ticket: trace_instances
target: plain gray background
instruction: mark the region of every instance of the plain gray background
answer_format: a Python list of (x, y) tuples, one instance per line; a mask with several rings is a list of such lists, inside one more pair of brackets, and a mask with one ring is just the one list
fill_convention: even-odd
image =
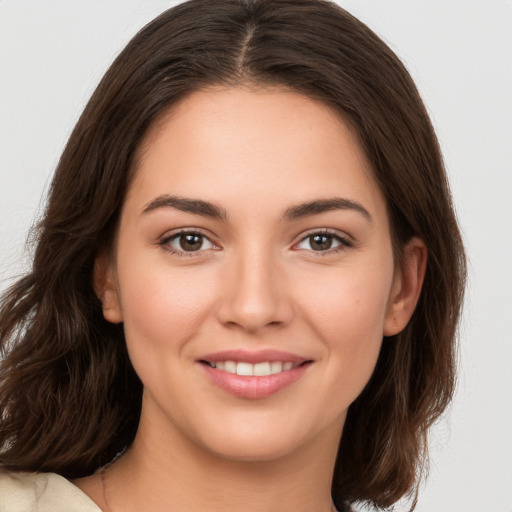
[[(431, 446), (432, 461), (430, 476), (420, 495), (417, 512), (512, 512), (512, 336), (509, 324), (512, 317), (512, 0), (339, 0), (342, 5), (381, 35), (405, 62), (416, 81), (431, 114), (442, 145), (470, 261), (469, 288), (461, 331), (460, 372), (457, 396), (448, 415), (434, 430)], [(0, 290), (26, 266), (27, 256), (23, 248), (28, 229), (39, 213), (44, 191), (67, 138), (91, 92), (114, 57), (139, 28), (174, 2), (158, 0), (4, 0), (0, 0)], [(408, 509), (404, 503), (396, 511)]]

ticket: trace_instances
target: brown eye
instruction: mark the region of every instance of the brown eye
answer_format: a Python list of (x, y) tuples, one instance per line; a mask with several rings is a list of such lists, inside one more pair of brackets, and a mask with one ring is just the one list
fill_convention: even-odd
[(333, 237), (329, 235), (318, 234), (316, 235), (309, 236), (310, 240), (310, 245), (313, 250), (318, 251), (322, 251), (327, 250), (331, 248), (333, 243)]
[(297, 246), (299, 249), (317, 252), (327, 252), (332, 253), (342, 249), (352, 247), (352, 243), (347, 239), (337, 234), (326, 232), (316, 232), (318, 233), (313, 233), (303, 238)]
[(179, 236), (179, 245), (181, 250), (188, 251), (196, 251), (201, 249), (203, 244), (203, 236), (198, 234), (183, 234)]
[(193, 253), (216, 248), (216, 247), (207, 237), (200, 233), (196, 232), (180, 232), (167, 237), (160, 242), (160, 245), (166, 248), (177, 255), (183, 255), (186, 253)]

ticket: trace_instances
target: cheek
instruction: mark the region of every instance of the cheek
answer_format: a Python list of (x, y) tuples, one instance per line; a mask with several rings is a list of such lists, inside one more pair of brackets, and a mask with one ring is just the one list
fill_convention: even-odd
[(118, 270), (119, 280), (123, 283), (120, 299), (126, 336), (130, 352), (134, 354), (139, 348), (148, 356), (147, 349), (150, 348), (159, 352), (169, 349), (178, 350), (197, 329), (207, 312), (212, 292), (206, 284), (212, 281), (207, 279), (197, 269), (187, 268), (175, 269), (163, 264), (152, 264), (134, 259), (125, 263), (120, 262)]
[(343, 406), (347, 407), (361, 392), (373, 373), (378, 357), (383, 338), (383, 329), (391, 281), (392, 271), (385, 273), (380, 266), (381, 272), (374, 272), (366, 270), (341, 273), (338, 280), (326, 280), (323, 287), (318, 275), (314, 283), (304, 283), (302, 308), (303, 315), (318, 338), (322, 340), (325, 348), (326, 360), (324, 376), (326, 383), (333, 391), (331, 400), (337, 400), (342, 396), (344, 401)]
[(361, 270), (352, 269), (348, 272), (341, 272), (337, 275), (327, 274), (324, 279), (317, 274), (309, 281), (302, 280), (301, 292), (303, 313), (319, 331), (326, 342), (359, 339), (361, 343), (369, 336), (376, 336), (382, 339), (384, 319), (386, 314), (388, 299), (391, 283), (391, 272), (372, 271), (367, 268)]

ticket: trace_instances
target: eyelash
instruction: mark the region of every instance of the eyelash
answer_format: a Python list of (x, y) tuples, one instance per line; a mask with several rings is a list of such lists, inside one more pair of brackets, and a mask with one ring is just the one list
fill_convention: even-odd
[[(295, 247), (315, 236), (324, 236), (329, 237), (340, 243), (338, 246), (332, 249), (330, 248), (324, 251), (307, 250), (317, 257), (323, 257), (327, 255), (332, 255), (353, 247), (354, 243), (347, 238), (342, 236), (338, 233), (328, 229), (323, 229), (310, 232), (301, 238), (299, 242), (293, 245)], [(217, 248), (216, 244), (210, 240), (210, 238), (199, 230), (181, 230), (164, 237), (157, 244), (175, 256), (180, 257), (196, 257), (201, 255), (204, 251), (210, 249), (201, 249), (197, 251), (190, 251), (178, 250), (169, 245), (171, 241), (176, 240), (185, 235), (196, 235), (202, 237), (203, 240), (208, 240), (212, 246)]]
[(182, 236), (189, 235), (196, 235), (202, 237), (203, 240), (208, 240), (212, 246), (217, 247), (215, 243), (211, 241), (209, 237), (199, 230), (195, 229), (193, 230), (181, 230), (166, 236), (161, 240), (157, 243), (165, 250), (166, 250), (175, 256), (182, 257), (195, 257), (200, 256), (205, 249), (200, 250), (196, 251), (190, 251), (178, 250), (169, 245), (172, 240), (178, 239)]
[(336, 254), (343, 251), (353, 247), (354, 245), (352, 241), (346, 237), (342, 236), (337, 232), (327, 229), (319, 230), (312, 231), (305, 235), (301, 239), (295, 246), (296, 246), (309, 239), (315, 236), (324, 236), (329, 237), (340, 243), (336, 248), (330, 248), (324, 251), (319, 251), (309, 250), (315, 257), (324, 257), (328, 255)]

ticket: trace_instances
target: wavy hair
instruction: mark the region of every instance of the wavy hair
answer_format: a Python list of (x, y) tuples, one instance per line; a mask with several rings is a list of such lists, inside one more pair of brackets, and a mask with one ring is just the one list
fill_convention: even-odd
[(421, 238), (429, 249), (426, 276), (418, 305), (408, 326), (398, 335), (385, 339), (372, 379), (349, 410), (339, 450), (332, 486), (333, 501), (362, 501), (386, 508), (404, 495), (417, 493), (418, 478), (427, 459), (427, 430), (451, 401), (455, 378), (456, 329), (462, 303), (466, 269), (464, 252), (437, 139), (428, 115), (410, 75), (394, 53), (369, 28), (332, 2), (321, 0), (191, 0), (169, 9), (141, 30), (121, 52), (102, 79), (71, 134), (54, 175), (44, 216), (38, 225), (32, 269), (6, 292), (0, 304), (0, 346), (3, 358), (0, 369), (0, 467), (9, 470), (53, 471), (71, 479), (92, 473), (133, 441), (140, 415), (142, 386), (128, 359), (122, 326), (107, 323), (92, 285), (93, 264), (99, 252), (111, 247), (124, 198), (135, 171), (137, 150), (150, 125), (181, 98), (209, 85), (275, 87), (296, 91), (326, 104), (352, 126), (371, 164), (373, 175), (387, 202), (395, 257), (399, 263), (402, 247), (413, 235)]

